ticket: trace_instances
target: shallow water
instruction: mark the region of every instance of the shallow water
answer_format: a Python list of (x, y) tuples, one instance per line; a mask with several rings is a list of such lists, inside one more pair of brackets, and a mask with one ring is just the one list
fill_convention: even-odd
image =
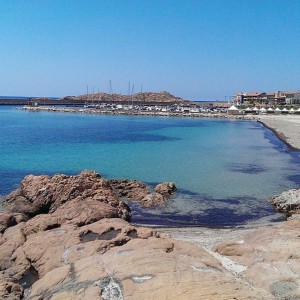
[(27, 174), (49, 174), (60, 173), (75, 174), (84, 169), (92, 169), (109, 178), (132, 178), (141, 180), (153, 185), (163, 181), (174, 181), (179, 190), (177, 194), (165, 208), (144, 210), (133, 205), (133, 222), (146, 224), (181, 225), (185, 224), (219, 226), (244, 224), (268, 216), (276, 219), (281, 216), (276, 214), (266, 200), (271, 195), (299, 186), (299, 167), (300, 163), (299, 152), (291, 151), (267, 129), (257, 122), (190, 118), (151, 117), (133, 116), (109, 116), (63, 113), (21, 111), (3, 106), (0, 109), (0, 195), (6, 194), (18, 186), (21, 179)]

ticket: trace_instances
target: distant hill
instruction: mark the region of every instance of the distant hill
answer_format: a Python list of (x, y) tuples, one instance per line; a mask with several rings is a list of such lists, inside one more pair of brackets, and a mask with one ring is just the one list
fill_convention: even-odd
[(120, 94), (94, 93), (96, 94), (85, 94), (77, 96), (67, 96), (62, 98), (62, 100), (76, 100), (93, 101), (108, 102), (137, 103), (141, 103), (145, 104), (149, 103), (164, 103), (168, 104), (173, 103), (181, 103), (185, 101), (184, 99), (174, 96), (168, 92), (164, 91), (162, 92), (152, 92), (136, 93), (131, 96)]

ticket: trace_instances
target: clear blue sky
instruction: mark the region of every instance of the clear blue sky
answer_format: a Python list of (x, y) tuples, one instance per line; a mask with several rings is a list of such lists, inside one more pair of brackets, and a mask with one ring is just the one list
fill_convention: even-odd
[(128, 93), (128, 81), (135, 84), (135, 91), (139, 91), (142, 84), (144, 91), (160, 91), (165, 90), (186, 99), (199, 100), (221, 99), (240, 91), (253, 91), (296, 90), (300, 89), (300, 0), (139, 0), (0, 0), (0, 95), (52, 96), (76, 95), (85, 93), (87, 84), (91, 90), (109, 92), (109, 80), (112, 81), (113, 92)]

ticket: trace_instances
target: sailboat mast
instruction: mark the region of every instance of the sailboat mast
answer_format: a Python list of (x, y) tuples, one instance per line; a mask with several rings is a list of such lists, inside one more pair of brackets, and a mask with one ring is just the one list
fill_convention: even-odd
[(109, 92), (110, 96), (110, 103), (112, 106), (112, 92), (113, 94), (112, 87), (112, 83), (110, 79), (109, 85), (110, 83), (110, 88)]
[(130, 101), (130, 97), (131, 87), (130, 82), (129, 80), (128, 87), (128, 106), (129, 108)]
[(133, 107), (133, 96), (134, 88), (134, 84), (132, 85), (131, 96), (131, 103)]
[(89, 87), (87, 84), (87, 97), (86, 99), (87, 101), (86, 100), (87, 104), (88, 106), (89, 96)]

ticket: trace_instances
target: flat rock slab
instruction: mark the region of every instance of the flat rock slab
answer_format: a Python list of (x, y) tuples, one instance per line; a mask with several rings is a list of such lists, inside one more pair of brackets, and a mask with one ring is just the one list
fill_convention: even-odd
[(27, 299), (123, 299), (133, 300), (142, 299), (251, 299), (272, 299), (272, 297), (266, 298), (265, 291), (259, 291), (238, 279), (231, 276), (222, 266), (219, 262), (204, 250), (198, 247), (169, 239), (150, 238), (146, 239), (135, 239), (120, 247), (115, 247), (101, 255), (97, 254), (81, 259), (71, 264), (50, 271), (33, 285)]

